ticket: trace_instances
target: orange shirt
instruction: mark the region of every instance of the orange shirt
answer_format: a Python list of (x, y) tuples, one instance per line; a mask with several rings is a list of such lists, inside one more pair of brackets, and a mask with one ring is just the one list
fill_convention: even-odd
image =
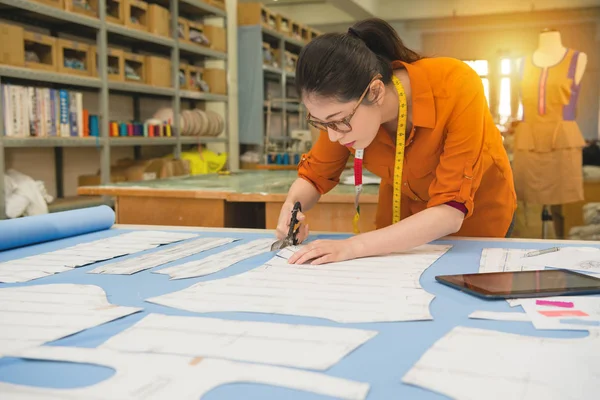
[[(511, 167), (498, 130), (489, 111), (480, 77), (467, 65), (459, 60), (448, 58), (426, 58), (411, 64), (395, 61), (394, 68), (406, 67), (410, 81), (412, 94), (412, 130), (406, 139), (401, 201), (401, 219), (430, 207), (453, 201), (464, 204), (467, 210), (462, 227), (456, 235), (476, 237), (505, 237), (516, 209), (516, 198)], [(322, 195), (337, 186), (350, 154), (355, 151), (330, 140), (326, 132), (322, 131), (319, 138), (308, 153), (303, 155), (298, 168), (299, 176), (312, 183)], [(392, 224), (393, 175), (395, 148), (395, 138), (381, 126), (376, 138), (364, 151), (363, 167), (381, 178), (376, 225), (378, 229)]]

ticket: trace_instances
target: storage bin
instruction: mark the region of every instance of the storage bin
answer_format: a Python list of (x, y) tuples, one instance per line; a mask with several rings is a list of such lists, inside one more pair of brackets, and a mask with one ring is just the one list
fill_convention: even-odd
[(287, 17), (283, 15), (277, 13), (276, 18), (276, 30), (281, 33), (285, 35), (290, 35), (291, 33), (291, 20)]
[(127, 52), (124, 52), (124, 80), (128, 82), (146, 83), (145, 70), (145, 60), (146, 56)]
[[(108, 68), (107, 75), (109, 80), (116, 81), (125, 81), (124, 74), (124, 51), (120, 49), (113, 49), (109, 48), (107, 51), (107, 64)], [(92, 76), (99, 77), (98, 63), (97, 50), (96, 46), (91, 46), (92, 58)]]
[(93, 68), (91, 46), (88, 44), (76, 41), (61, 38), (57, 39), (58, 49), (58, 72), (87, 76), (92, 76)]
[(168, 9), (163, 7), (156, 4), (150, 4), (148, 7), (147, 17), (148, 27), (148, 31), (154, 34), (167, 37), (171, 37), (170, 25), (171, 18), (171, 14)]
[(192, 21), (188, 21), (188, 35), (186, 39), (187, 42), (198, 45), (208, 47), (210, 46), (210, 42), (205, 33), (205, 28), (203, 24), (196, 22)]
[(227, 52), (227, 43), (226, 30), (220, 27), (208, 25), (204, 25), (204, 33), (208, 40), (210, 44), (210, 48), (218, 51)]
[(171, 76), (172, 76), (171, 69), (171, 62), (169, 58), (154, 56), (146, 56), (146, 70), (145, 79), (146, 83), (153, 86), (166, 87), (173, 87)]
[(261, 25), (265, 28), (275, 30), (277, 29), (276, 16), (267, 8), (263, 4), (258, 2), (252, 3), (239, 3), (237, 12), (238, 14), (238, 25), (242, 26), (247, 25)]
[(117, 24), (124, 25), (125, 23), (125, 0), (106, 0), (106, 21)]
[(41, 34), (25, 31), (23, 36), (24, 40), (25, 66), (31, 68), (49, 71), (58, 71), (57, 60), (57, 38)]
[(64, 10), (71, 12), (81, 14), (94, 18), (98, 18), (98, 0), (64, 0)]
[(144, 31), (148, 31), (148, 4), (145, 2), (137, 0), (125, 0), (125, 25), (128, 27)]
[(205, 68), (203, 73), (204, 81), (208, 84), (209, 88), (209, 92), (215, 94), (220, 94), (227, 95), (227, 77), (225, 69)]
[(205, 80), (204, 75), (204, 70), (202, 67), (191, 65), (189, 65), (187, 69), (188, 71), (188, 82), (187, 89), (195, 91), (208, 92), (209, 90), (208, 84)]

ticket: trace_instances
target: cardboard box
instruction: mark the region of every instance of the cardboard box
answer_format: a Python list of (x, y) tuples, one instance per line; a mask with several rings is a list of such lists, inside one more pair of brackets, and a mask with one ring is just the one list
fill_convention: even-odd
[(187, 41), (189, 37), (189, 22), (186, 18), (178, 17), (178, 22), (179, 40), (182, 41)]
[(227, 43), (226, 30), (220, 27), (208, 25), (204, 25), (204, 33), (210, 42), (210, 48), (219, 51), (227, 52)]
[[(78, 176), (78, 186), (96, 186), (102, 184), (99, 170), (98, 173), (94, 175), (91, 174), (87, 175), (82, 175)], [(124, 168), (120, 166), (111, 166), (110, 179), (111, 183), (125, 182), (127, 180), (124, 172)]]
[(57, 39), (58, 49), (58, 72), (87, 76), (92, 76), (93, 67), (92, 58), (91, 46), (87, 44), (71, 40), (59, 38)]
[(164, 87), (173, 87), (172, 81), (171, 64), (171, 59), (157, 56), (146, 56), (146, 83), (150, 85)]
[(205, 91), (203, 87), (200, 86), (199, 81), (204, 79), (204, 68), (197, 66), (191, 65), (187, 65), (187, 76), (188, 82), (187, 89), (197, 91)]
[(64, 10), (71, 12), (81, 14), (94, 18), (98, 18), (98, 0), (91, 0), (87, 2), (89, 8), (85, 8), (81, 7), (81, 3), (76, 0), (64, 0)]
[(295, 39), (298, 40), (302, 40), (302, 26), (301, 24), (297, 22), (292, 20), (291, 23), (290, 36)]
[[(127, 52), (124, 52), (124, 80), (127, 82), (146, 83), (146, 56)], [(127, 70), (128, 66), (134, 69), (135, 77), (128, 75)]]
[(148, 23), (148, 5), (146, 2), (137, 0), (125, 0), (125, 11), (124, 16), (125, 22), (125, 26), (136, 29), (144, 31), (148, 31), (149, 28)]
[(275, 15), (261, 3), (255, 2), (253, 3), (238, 3), (238, 8), (237, 12), (238, 16), (238, 25), (242, 26), (247, 25), (261, 25), (266, 28), (276, 30), (277, 27)]
[(227, 75), (225, 69), (205, 68), (203, 72), (204, 81), (209, 85), (209, 91), (210, 93), (227, 95)]
[[(122, 159), (117, 161), (116, 165), (111, 166), (111, 182), (114, 183), (130, 181), (138, 181), (160, 179), (189, 174), (189, 161), (166, 158), (154, 158), (152, 159), (142, 160)], [(96, 186), (101, 184), (100, 171), (94, 175), (80, 175), (78, 178), (78, 186)]]
[(187, 64), (180, 63), (179, 74), (179, 86), (180, 90), (187, 90), (191, 89), (190, 86), (190, 70), (188, 69), (191, 67)]
[(276, 27), (277, 31), (286, 35), (290, 35), (291, 33), (291, 20), (287, 17), (283, 15), (277, 13), (276, 18), (277, 23)]
[(192, 21), (187, 21), (188, 28), (187, 37), (184, 39), (189, 43), (201, 46), (210, 47), (210, 43), (208, 38), (205, 32), (205, 25), (198, 22)]
[(278, 61), (273, 55), (272, 49), (269, 43), (263, 41), (262, 46), (263, 65), (268, 66), (276, 67), (279, 65)]
[(171, 37), (170, 27), (171, 15), (168, 9), (155, 4), (150, 4), (148, 7), (148, 31), (151, 33), (167, 37)]
[(285, 54), (285, 64), (284, 69), (286, 72), (293, 73), (295, 72), (297, 61), (299, 56), (290, 52), (286, 51)]
[[(119, 49), (115, 49), (107, 48), (107, 58), (108, 70), (107, 75), (109, 80), (116, 81), (124, 81), (124, 51)], [(99, 77), (98, 63), (97, 50), (96, 46), (91, 46), (92, 60), (92, 76)], [(116, 70), (119, 72), (110, 73), (114, 70)]]
[(0, 23), (0, 43), (2, 43), (2, 47), (0, 49), (0, 64), (5, 64), (22, 67), (24, 66), (25, 58), (24, 35), (24, 30), (21, 26), (3, 23)]
[[(121, 25), (125, 25), (125, 0), (106, 0), (106, 21), (112, 23)], [(98, 0), (89, 0), (92, 1), (98, 2)]]
[(184, 160), (178, 160), (170, 158), (151, 158), (153, 159), (139, 160), (134, 160), (128, 159), (119, 161), (117, 167), (122, 169), (124, 177), (128, 181), (136, 181), (158, 179), (168, 178), (174, 176), (185, 175), (189, 168)]
[(267, 17), (267, 24), (266, 28), (276, 31), (277, 29), (277, 15), (273, 12), (269, 11)]
[(301, 28), (301, 40), (307, 42), (311, 41), (312, 37), (311, 36), (311, 31), (309, 27), (302, 25)]
[[(24, 63), (25, 67), (49, 71), (58, 71), (57, 60), (58, 51), (57, 48), (57, 38), (41, 34), (25, 31), (23, 35), (24, 39), (25, 61)], [(27, 51), (29, 51), (36, 54), (40, 62), (34, 61), (27, 61)]]
[(312, 29), (310, 29), (310, 40), (311, 40), (315, 38), (321, 34), (319, 31)]

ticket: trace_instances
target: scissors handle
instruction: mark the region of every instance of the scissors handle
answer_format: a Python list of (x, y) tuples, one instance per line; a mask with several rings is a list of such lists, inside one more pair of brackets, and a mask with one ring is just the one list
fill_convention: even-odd
[(297, 223), (298, 223), (297, 214), (301, 209), (301, 204), (300, 202), (296, 202), (293, 207), (291, 219), (288, 232), (287, 238), (293, 239), (292, 240), (294, 245), (298, 244), (297, 243), (297, 239), (296, 236), (299, 230), (299, 229), (294, 231), (294, 229)]

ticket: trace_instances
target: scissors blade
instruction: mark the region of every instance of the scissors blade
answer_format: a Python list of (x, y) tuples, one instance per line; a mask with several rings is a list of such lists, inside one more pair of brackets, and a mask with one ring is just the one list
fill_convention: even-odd
[(288, 237), (283, 239), (279, 240), (272, 244), (271, 249), (271, 251), (279, 250), (289, 246), (293, 244), (291, 242)]
[(271, 251), (273, 251), (281, 249), (283, 245), (284, 240), (282, 239), (273, 243), (271, 247)]

